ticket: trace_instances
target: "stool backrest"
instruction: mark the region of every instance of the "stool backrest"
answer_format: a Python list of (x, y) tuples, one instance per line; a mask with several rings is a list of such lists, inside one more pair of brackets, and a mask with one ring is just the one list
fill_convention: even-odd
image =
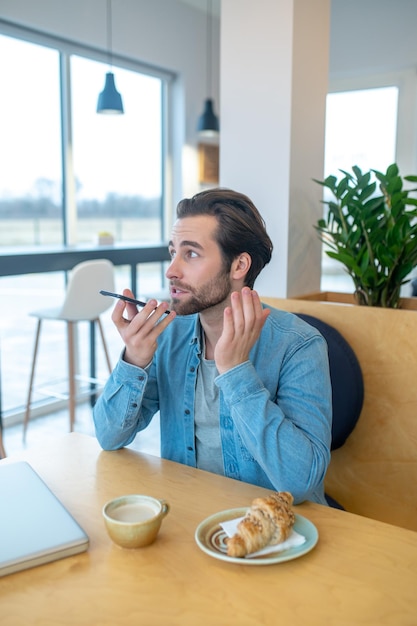
[(99, 259), (80, 263), (74, 267), (71, 273), (64, 302), (59, 315), (60, 318), (72, 321), (97, 319), (100, 315), (112, 305), (111, 299), (103, 297), (99, 292), (102, 289), (110, 291), (114, 291), (114, 266), (108, 259)]

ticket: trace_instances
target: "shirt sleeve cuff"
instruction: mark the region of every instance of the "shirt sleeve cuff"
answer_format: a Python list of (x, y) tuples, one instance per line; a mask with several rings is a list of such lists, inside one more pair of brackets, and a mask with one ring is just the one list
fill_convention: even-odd
[(265, 388), (257, 373), (252, 363), (249, 360), (221, 374), (215, 378), (215, 383), (222, 391), (225, 398), (232, 403), (242, 400), (242, 398), (258, 393)]

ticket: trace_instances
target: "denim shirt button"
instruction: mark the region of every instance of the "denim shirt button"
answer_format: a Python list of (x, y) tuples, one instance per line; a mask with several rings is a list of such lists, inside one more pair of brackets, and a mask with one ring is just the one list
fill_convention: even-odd
[(184, 411), (186, 415), (189, 415), (190, 414), (190, 410), (189, 409), (185, 409), (185, 411)]
[(193, 447), (189, 446), (188, 445), (187, 450), (192, 451), (194, 450)]
[(132, 407), (135, 408), (137, 408), (138, 404), (136, 403), (132, 403)]
[(190, 372), (194, 373), (193, 372), (195, 371), (195, 367), (193, 366), (190, 367)]
[(145, 377), (143, 375), (139, 375), (141, 376), (138, 376), (138, 380), (142, 382), (143, 381)]

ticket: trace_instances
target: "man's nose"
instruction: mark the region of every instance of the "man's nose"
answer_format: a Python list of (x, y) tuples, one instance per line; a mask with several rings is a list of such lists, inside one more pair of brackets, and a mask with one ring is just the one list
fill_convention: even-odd
[(173, 257), (166, 271), (166, 277), (169, 279), (179, 278), (181, 274), (180, 264), (179, 261), (176, 256), (174, 257)]

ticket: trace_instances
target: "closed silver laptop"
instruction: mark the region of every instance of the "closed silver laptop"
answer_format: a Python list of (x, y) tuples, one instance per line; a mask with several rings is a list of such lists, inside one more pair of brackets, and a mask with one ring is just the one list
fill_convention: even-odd
[(0, 576), (36, 566), (76, 554), (87, 550), (89, 542), (88, 536), (36, 472), (28, 462), (0, 462)]

